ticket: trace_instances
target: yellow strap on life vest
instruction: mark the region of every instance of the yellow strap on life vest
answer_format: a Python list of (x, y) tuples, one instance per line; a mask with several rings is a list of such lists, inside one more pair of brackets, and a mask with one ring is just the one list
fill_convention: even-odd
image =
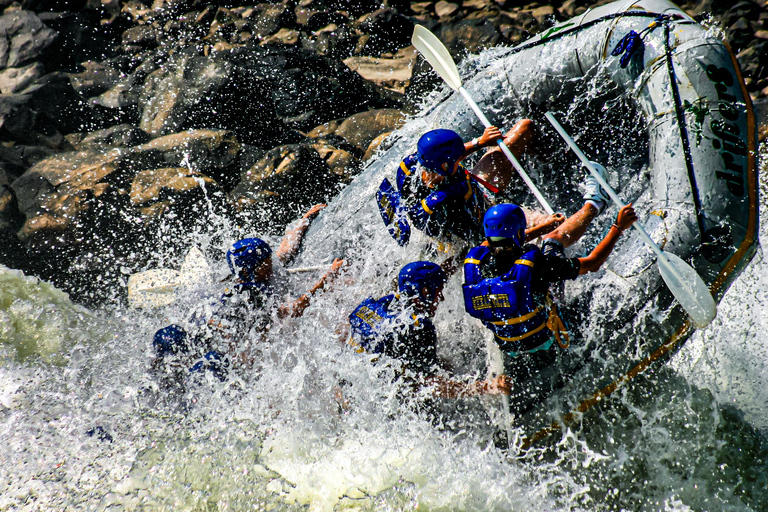
[(427, 213), (431, 215), (434, 212), (427, 206), (426, 199), (421, 200), (421, 204), (423, 208)]
[(466, 174), (466, 178), (468, 190), (464, 197), (464, 200), (467, 201), (473, 196), (474, 191), (471, 185), (470, 177), (469, 174)]
[(364, 353), (365, 349), (359, 344), (355, 341), (354, 340), (352, 336), (351, 335), (347, 341), (347, 344), (353, 348), (357, 353)]
[(534, 267), (534, 265), (533, 261), (529, 260), (521, 259), (519, 259), (515, 261), (514, 264), (518, 264), (528, 266), (532, 268)]
[(473, 264), (477, 265), (481, 264), (481, 260), (479, 260), (471, 258), (467, 258), (464, 260), (464, 264)]
[[(549, 308), (549, 315), (546, 321), (536, 328), (520, 336), (508, 338), (502, 337), (496, 334), (499, 339), (506, 341), (520, 341), (542, 330), (546, 327), (552, 332), (554, 338), (560, 348), (564, 349), (570, 347), (570, 338), (565, 324), (559, 316), (557, 310), (557, 306), (548, 295), (546, 304)], [(518, 323), (513, 321), (526, 317), (530, 318), (536, 313), (542, 310), (544, 306), (542, 305), (531, 313), (515, 319), (507, 320), (506, 322)], [(503, 322), (492, 322), (497, 325), (503, 325)]]
[(539, 326), (535, 329), (532, 330), (522, 335), (514, 337), (507, 338), (500, 336), (496, 333), (496, 337), (504, 341), (514, 342), (523, 340), (539, 332), (548, 326), (548, 322), (544, 322)]
[(544, 305), (542, 305), (527, 314), (509, 319), (491, 322), (492, 324), (497, 325), (513, 325), (521, 323), (529, 320), (544, 309)]
[(406, 165), (404, 161), (401, 161), (400, 165), (401, 169), (406, 175), (407, 176), (411, 176), (412, 173), (411, 172), (407, 165)]
[(547, 304), (550, 308), (549, 316), (545, 325), (552, 331), (554, 337), (557, 342), (559, 347), (564, 349), (570, 347), (570, 337), (564, 322), (559, 316), (557, 309), (557, 306), (550, 296), (547, 296)]

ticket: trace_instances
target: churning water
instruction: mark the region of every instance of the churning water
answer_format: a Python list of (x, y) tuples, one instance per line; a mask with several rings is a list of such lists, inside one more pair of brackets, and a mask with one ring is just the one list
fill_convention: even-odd
[[(0, 274), (0, 510), (410, 510), (768, 510), (768, 336), (763, 304), (768, 296), (768, 265), (760, 252), (722, 300), (719, 316), (705, 332), (696, 333), (670, 363), (635, 379), (558, 438), (536, 446), (523, 455), (505, 453), (493, 444), (500, 402), (493, 397), (439, 402), (436, 416), (426, 414), (392, 382), (392, 369), (374, 365), (339, 341), (337, 330), (354, 306), (367, 296), (385, 294), (402, 263), (435, 255), (418, 242), (405, 250), (394, 245), (371, 207), (359, 212), (372, 197), (345, 193), (327, 210), (328, 219), (355, 216), (359, 224), (356, 239), (339, 241), (350, 265), (330, 290), (318, 296), (302, 318), (277, 322), (266, 337), (242, 332), (240, 343), (257, 354), (251, 370), (232, 373), (225, 383), (203, 373), (172, 394), (152, 367), (152, 333), (171, 322), (183, 322), (190, 308), (218, 295), (220, 278), (228, 273), (221, 254), (234, 239), (254, 233), (211, 216), (209, 229), (188, 235), (184, 244), (204, 248), (212, 269), (207, 286), (188, 291), (169, 307), (141, 312), (121, 303), (94, 312), (74, 304), (52, 286), (3, 267)], [(485, 377), (484, 331), (466, 318), (460, 296), (460, 275), (453, 276), (436, 318), (442, 354), (462, 378)], [(280, 274), (293, 298), (307, 289), (317, 274)], [(321, 215), (315, 237), (333, 239), (335, 230)], [(328, 262), (335, 254), (304, 254), (298, 264)], [(413, 135), (422, 129), (417, 118), (405, 129)], [(181, 263), (168, 257), (168, 267)]]

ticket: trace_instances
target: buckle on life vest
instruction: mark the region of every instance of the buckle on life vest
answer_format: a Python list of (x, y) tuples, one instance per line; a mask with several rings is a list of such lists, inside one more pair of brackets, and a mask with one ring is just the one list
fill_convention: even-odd
[(550, 310), (546, 325), (552, 332), (554, 337), (560, 348), (564, 349), (570, 347), (570, 337), (565, 324), (559, 316), (557, 309), (557, 305), (551, 299), (548, 295), (547, 300)]

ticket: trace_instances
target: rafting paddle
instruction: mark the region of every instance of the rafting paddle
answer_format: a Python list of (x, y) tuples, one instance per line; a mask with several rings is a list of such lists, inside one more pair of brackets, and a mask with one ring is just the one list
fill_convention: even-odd
[[(422, 25), (416, 25), (412, 37), (412, 43), (447, 84), (454, 90), (460, 93), (486, 128), (492, 125), (463, 86), (455, 64), (449, 52), (436, 36)], [(551, 207), (527, 174), (519, 162), (500, 137), (496, 142), (502, 151), (512, 164), (545, 211), (551, 216), (554, 212)]]
[[(693, 268), (675, 254), (662, 251), (647, 233), (640, 222), (636, 221), (633, 225), (643, 240), (653, 251), (656, 255), (660, 273), (671, 292), (688, 314), (698, 328), (704, 328), (717, 316), (717, 306), (706, 284)], [(602, 177), (564, 129), (559, 123), (551, 112), (547, 112), (545, 116), (582, 162), (615, 204), (620, 207), (624, 205), (618, 195)]]

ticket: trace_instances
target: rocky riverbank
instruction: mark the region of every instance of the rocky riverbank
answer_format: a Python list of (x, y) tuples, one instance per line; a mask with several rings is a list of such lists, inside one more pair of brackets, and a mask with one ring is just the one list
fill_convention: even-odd
[[(307, 0), (242, 5), (226, 1), (211, 3), (201, 0), (24, 0), (20, 3), (0, 0), (0, 178), (0, 263), (46, 278), (87, 304), (119, 299), (125, 276), (182, 249), (185, 231), (205, 232), (212, 215), (263, 233), (276, 233), (311, 204), (329, 200), (352, 179), (385, 136), (402, 123), (422, 94), (439, 84), (409, 42), (414, 25), (420, 22), (435, 32), (457, 59), (488, 47), (515, 44), (556, 23), (584, 12), (593, 2), (574, 0), (544, 4), (521, 1), (469, 0), (407, 3), (396, 0)], [(768, 9), (763, 1), (702, 0), (681, 5), (689, 14), (721, 31), (737, 55), (748, 89), (760, 107), (768, 92)]]

